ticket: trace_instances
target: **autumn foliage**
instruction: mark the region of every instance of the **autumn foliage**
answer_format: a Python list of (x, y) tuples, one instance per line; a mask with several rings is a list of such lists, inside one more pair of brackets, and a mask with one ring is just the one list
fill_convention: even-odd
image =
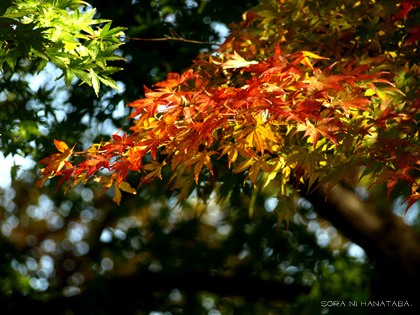
[[(298, 190), (300, 181), (312, 188), (322, 186), (328, 191), (337, 183), (344, 180), (356, 183), (363, 177), (368, 178), (371, 184), (387, 183), (388, 196), (398, 182), (404, 182), (411, 188), (411, 195), (406, 199), (409, 207), (420, 198), (418, 169), (420, 164), (417, 120), (420, 108), (420, 100), (413, 90), (419, 87), (418, 43), (419, 35), (418, 27), (410, 27), (409, 14), (418, 14), (419, 2), (414, 1), (356, 4), (352, 1), (343, 1), (342, 7), (337, 7), (349, 24), (354, 14), (363, 15), (361, 20), (354, 19), (353, 23), (363, 23), (372, 12), (378, 12), (378, 18), (371, 18), (366, 39), (357, 33), (358, 25), (340, 24), (325, 13), (317, 13), (317, 1), (300, 1), (296, 8), (282, 1), (273, 5), (264, 3), (245, 15), (241, 25), (233, 25), (231, 34), (218, 50), (198, 56), (191, 68), (182, 74), (170, 73), (165, 81), (155, 84), (152, 90), (145, 86), (145, 97), (128, 104), (133, 110), (131, 132), (113, 135), (110, 140), (95, 144), (84, 152), (74, 152), (66, 143), (55, 140), (59, 152), (39, 162), (46, 164), (38, 183), (40, 187), (50, 178), (60, 176), (59, 186), (63, 183), (73, 186), (92, 178), (106, 189), (115, 187), (114, 201), (120, 204), (121, 192), (137, 193), (127, 181), (129, 172), (138, 172), (140, 186), (162, 178), (163, 168), (170, 169), (169, 186), (178, 192), (181, 202), (197, 187), (204, 185), (213, 189), (228, 174), (242, 176), (244, 180), (262, 188), (274, 180), (278, 188), (279, 211), (288, 211), (286, 206)], [(320, 39), (328, 37), (332, 42), (320, 42), (320, 46), (305, 47), (318, 31)], [(301, 16), (300, 24), (293, 28), (288, 13)], [(302, 30), (306, 30), (307, 42), (299, 41)], [(314, 25), (311, 33), (305, 25)]]

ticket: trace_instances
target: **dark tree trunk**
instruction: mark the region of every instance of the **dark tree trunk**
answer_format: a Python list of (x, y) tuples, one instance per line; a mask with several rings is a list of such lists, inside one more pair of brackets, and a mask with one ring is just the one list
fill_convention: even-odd
[(420, 235), (411, 227), (405, 223), (401, 217), (397, 216), (388, 210), (378, 209), (360, 199), (353, 190), (339, 183), (331, 190), (325, 202), (326, 194), (322, 188), (318, 188), (315, 192), (304, 196), (307, 200), (311, 202), (318, 214), (330, 222), (348, 238), (363, 248), (368, 256), (375, 263), (379, 276), (372, 282), (372, 299), (381, 300), (406, 300), (414, 306), (420, 306), (420, 291), (419, 287), (420, 275)]

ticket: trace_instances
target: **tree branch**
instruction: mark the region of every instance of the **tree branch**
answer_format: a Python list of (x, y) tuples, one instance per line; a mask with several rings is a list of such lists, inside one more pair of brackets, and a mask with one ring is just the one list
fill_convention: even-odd
[(169, 30), (172, 36), (166, 35), (165, 34), (163, 38), (148, 38), (150, 39), (132, 37), (126, 36), (115, 36), (118, 38), (125, 40), (147, 41), (169, 41), (171, 40), (184, 42), (189, 43), (204, 45), (217, 45), (219, 44), (209, 42), (205, 42), (194, 40), (189, 40), (182, 37), (177, 33), (173, 30)]
[(364, 249), (371, 260), (376, 262), (379, 273), (386, 277), (389, 287), (383, 288), (382, 293), (386, 294), (385, 290), (391, 290), (390, 295), (399, 294), (403, 295), (410, 294), (406, 289), (408, 281), (418, 284), (420, 277), (420, 235), (411, 227), (404, 222), (402, 218), (395, 215), (390, 210), (378, 209), (358, 198), (355, 192), (341, 184), (337, 184), (330, 192), (325, 203), (325, 191), (320, 187), (315, 192), (304, 196), (312, 204), (319, 215), (329, 221), (346, 236)]
[(125, 36), (115, 36), (123, 40), (127, 40), (146, 41), (171, 41), (171, 40), (175, 41), (179, 41), (189, 43), (204, 45), (217, 45), (219, 44), (208, 42), (199, 41), (195, 40), (191, 40), (180, 37), (177, 37), (166, 35), (162, 38), (140, 38)]

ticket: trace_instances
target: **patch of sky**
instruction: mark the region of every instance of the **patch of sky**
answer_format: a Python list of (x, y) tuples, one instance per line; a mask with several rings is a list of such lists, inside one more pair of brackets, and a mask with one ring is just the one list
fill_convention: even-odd
[[(38, 91), (41, 88), (48, 90), (53, 90), (54, 100), (52, 105), (55, 109), (54, 113), (55, 117), (50, 116), (46, 119), (50, 123), (55, 120), (59, 122), (65, 118), (64, 102), (68, 99), (68, 92), (65, 88), (64, 80), (55, 81), (50, 79), (60, 76), (61, 71), (52, 64), (48, 64), (41, 74), (27, 74), (22, 79), (28, 82), (30, 89), (34, 92)], [(6, 158), (0, 151), (0, 165), (3, 165), (0, 169), (0, 186), (5, 188), (11, 186), (11, 179), (10, 172), (13, 165), (20, 166), (20, 169), (24, 170), (28, 170), (32, 168), (36, 165), (35, 161), (28, 157), (25, 158), (17, 154), (13, 156), (9, 154)], [(27, 105), (28, 109), (42, 108), (37, 104), (36, 100), (31, 100)], [(41, 132), (48, 135), (48, 129), (39, 126)], [(42, 115), (42, 110), (40, 110), (39, 115)], [(16, 74), (16, 79), (18, 79), (18, 75)]]
[[(46, 90), (52, 90), (53, 100), (52, 105), (54, 109), (54, 116), (50, 115), (46, 117), (48, 125), (54, 122), (58, 123), (66, 119), (66, 112), (73, 109), (72, 105), (66, 103), (69, 97), (69, 93), (65, 86), (63, 78), (57, 81), (51, 79), (61, 76), (61, 70), (50, 63), (46, 67), (40, 74), (26, 74), (23, 79), (28, 82), (30, 89), (35, 92), (42, 88)], [(32, 169), (37, 163), (29, 157), (23, 157), (17, 154), (5, 157), (0, 151), (0, 165), (3, 165), (0, 169), (0, 187), (6, 188), (11, 186), (11, 168), (15, 165), (19, 167), (18, 175), (23, 171)], [(112, 123), (110, 119), (108, 119), (100, 125), (98, 121), (88, 122), (92, 127), (87, 131), (83, 141), (85, 147), (87, 148), (93, 138), (99, 133), (103, 133), (113, 135), (120, 129)], [(129, 110), (121, 100), (117, 105), (111, 106), (112, 110), (111, 114), (114, 119), (118, 119), (127, 116)], [(125, 90), (125, 85), (121, 82), (116, 82), (121, 91), (113, 90), (105, 94), (101, 101), (103, 105), (101, 110), (106, 110), (113, 96), (118, 93), (123, 93)], [(38, 104), (36, 100), (30, 100), (27, 105), (27, 110), (39, 108), (38, 114), (42, 116), (43, 114), (42, 106)], [(49, 129), (40, 125), (39, 127), (41, 132), (47, 135)], [(77, 83), (77, 78), (74, 78), (73, 84)]]
[(186, 0), (185, 3), (185, 5), (188, 9), (198, 7), (198, 5), (196, 1), (190, 0)]
[(420, 209), (419, 204), (418, 202), (413, 204), (407, 211), (407, 202), (403, 203), (404, 199), (406, 199), (402, 196), (398, 197), (398, 199), (397, 197), (392, 206), (393, 213), (399, 216), (403, 219), (406, 224), (410, 225), (414, 225), (419, 219), (419, 213)]
[(356, 244), (352, 243), (347, 244), (349, 245), (346, 244), (347, 250), (349, 256), (354, 258), (358, 261), (363, 262), (365, 261), (367, 257), (365, 252), (361, 247)]
[(218, 43), (220, 44), (223, 43), (229, 34), (230, 32), (228, 28), (224, 23), (216, 22), (211, 22), (211, 26), (214, 30), (219, 35), (220, 39)]

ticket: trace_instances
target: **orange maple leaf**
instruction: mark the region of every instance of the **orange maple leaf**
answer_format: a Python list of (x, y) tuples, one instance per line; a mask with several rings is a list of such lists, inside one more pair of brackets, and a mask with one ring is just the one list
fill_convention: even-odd
[(67, 144), (63, 141), (55, 140), (54, 138), (55, 147), (62, 153), (55, 153), (39, 161), (39, 163), (46, 164), (45, 168), (41, 170), (41, 178), (37, 181), (36, 186), (38, 187), (42, 187), (48, 179), (53, 177), (62, 170), (64, 166), (68, 167), (69, 169), (73, 167), (70, 162), (67, 162), (68, 158), (72, 155), (75, 144), (70, 150)]

